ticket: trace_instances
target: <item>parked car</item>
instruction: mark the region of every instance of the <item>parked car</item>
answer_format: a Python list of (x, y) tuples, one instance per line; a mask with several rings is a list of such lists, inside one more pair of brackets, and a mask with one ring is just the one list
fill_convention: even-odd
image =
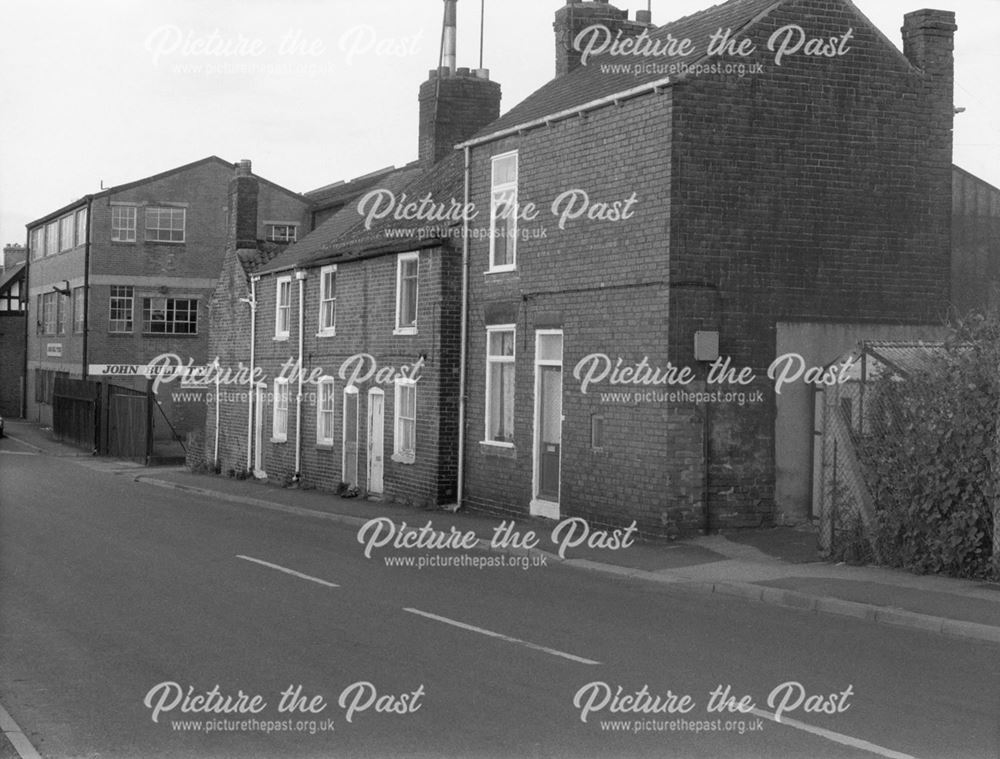
[(0, 415), (0, 438), (4, 437), (4, 421), (2, 415)]

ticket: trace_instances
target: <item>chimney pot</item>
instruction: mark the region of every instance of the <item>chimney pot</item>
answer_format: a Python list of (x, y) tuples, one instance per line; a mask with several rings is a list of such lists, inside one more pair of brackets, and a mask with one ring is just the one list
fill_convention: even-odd
[(251, 176), (252, 172), (252, 162), (248, 159), (242, 159), (235, 165), (236, 172), (236, 176)]

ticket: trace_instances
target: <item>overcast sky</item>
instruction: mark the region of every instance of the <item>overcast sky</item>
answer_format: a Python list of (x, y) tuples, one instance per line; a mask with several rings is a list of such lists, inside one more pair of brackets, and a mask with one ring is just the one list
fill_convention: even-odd
[[(0, 242), (25, 242), (25, 224), (87, 193), (159, 172), (215, 154), (228, 161), (251, 158), (256, 173), (299, 192), (417, 158), (417, 89), (437, 60), (443, 3), (439, 0), (251, 0), (4, 0), (0, 14), (0, 115)], [(1000, 187), (1000, 100), (998, 96), (1000, 0), (856, 0), (856, 4), (898, 46), (903, 13), (929, 5), (957, 11), (956, 104), (968, 110), (956, 117), (955, 162)], [(551, 78), (554, 67), (553, 15), (561, 0), (486, 0), (485, 65), (502, 87), (504, 112)], [(458, 66), (479, 67), (480, 0), (459, 0)], [(714, 4), (713, 0), (652, 0), (653, 21), (658, 25)], [(647, 0), (617, 0), (618, 8), (646, 9)]]

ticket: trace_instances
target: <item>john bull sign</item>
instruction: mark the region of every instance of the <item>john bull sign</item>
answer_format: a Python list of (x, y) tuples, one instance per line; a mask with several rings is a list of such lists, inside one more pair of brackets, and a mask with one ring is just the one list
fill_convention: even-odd
[[(147, 364), (91, 364), (88, 372), (94, 378), (131, 378), (152, 380), (154, 393), (158, 391), (161, 384), (180, 379), (185, 388), (204, 388), (217, 385), (254, 385), (268, 381), (268, 377), (260, 366), (252, 368), (240, 362), (236, 367), (224, 368), (218, 358), (209, 365), (195, 365), (192, 358), (185, 363), (178, 354), (161, 354)], [(399, 366), (380, 366), (376, 358), (369, 353), (353, 354), (343, 361), (334, 373), (322, 366), (307, 370), (300, 367), (296, 359), (290, 358), (282, 364), (280, 372), (273, 379), (296, 384), (300, 379), (307, 384), (317, 384), (325, 377), (337, 376), (349, 386), (362, 384), (370, 381), (382, 385), (391, 385), (401, 379), (417, 381), (425, 362), (422, 357), (412, 363)]]

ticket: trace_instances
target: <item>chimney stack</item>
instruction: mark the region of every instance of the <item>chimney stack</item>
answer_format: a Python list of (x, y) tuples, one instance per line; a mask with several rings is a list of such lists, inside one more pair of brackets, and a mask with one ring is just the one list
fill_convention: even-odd
[(654, 29), (649, 11), (637, 11), (635, 21), (629, 20), (627, 10), (621, 10), (610, 4), (609, 0), (571, 0), (563, 7), (556, 11), (554, 24), (556, 53), (556, 77), (560, 77), (580, 67), (581, 54), (573, 45), (579, 33), (590, 26), (601, 25), (608, 28), (614, 38), (620, 30), (624, 37), (638, 36), (642, 31)]
[(0, 270), (13, 267), (18, 264), (26, 261), (27, 248), (20, 244), (15, 243), (6, 245), (3, 249), (3, 257), (0, 261)]
[(456, 73), (457, 63), (457, 0), (444, 0), (445, 4), (444, 30), (443, 39), (442, 66), (452, 74)]
[(258, 236), (258, 201), (259, 187), (257, 178), (253, 176), (251, 160), (244, 159), (234, 165), (234, 175), (229, 184), (229, 225), (227, 243), (238, 249), (256, 249)]
[(432, 166), (453, 151), (455, 145), (466, 140), (500, 116), (501, 87), (498, 83), (490, 81), (488, 70), (456, 67), (456, 33), (457, 29), (456, 0), (445, 0), (444, 43), (441, 67), (431, 71), (419, 91), (419, 162), (426, 167)]
[(925, 9), (905, 14), (902, 30), (904, 55), (922, 74), (922, 110), (926, 117), (928, 126), (925, 158), (937, 164), (940, 170), (940, 192), (950, 199), (953, 155), (954, 100), (954, 36), (957, 29), (955, 12)]

